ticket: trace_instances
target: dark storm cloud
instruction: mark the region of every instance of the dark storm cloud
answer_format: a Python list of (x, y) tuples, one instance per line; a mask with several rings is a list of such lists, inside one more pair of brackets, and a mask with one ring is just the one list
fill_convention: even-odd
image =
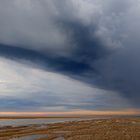
[(69, 38), (71, 47), (74, 48), (69, 54), (68, 56), (62, 56), (58, 54), (57, 55), (46, 51), (45, 53), (42, 51), (33, 50), (22, 47), (6, 45), (0, 44), (0, 55), (3, 56), (8, 57), (12, 59), (19, 60), (28, 60), (32, 62), (37, 64), (40, 68), (49, 69), (71, 75), (72, 74), (77, 75), (81, 75), (91, 71), (91, 72), (96, 73), (94, 66), (90, 65), (92, 64), (98, 59), (103, 57), (107, 55), (110, 51), (106, 49), (104, 45), (101, 43), (99, 39), (95, 37), (91, 37), (91, 32), (94, 33), (92, 32), (90, 27), (87, 27), (81, 24), (72, 22), (63, 21), (59, 21), (59, 24), (61, 24), (63, 32), (67, 33), (68, 32), (72, 32), (72, 34), (68, 36)]
[(38, 66), (40, 68), (51, 70), (59, 71), (60, 72), (64, 72), (68, 74), (79, 74), (83, 73), (83, 72), (91, 69), (89, 65), (88, 64), (76, 61), (70, 58), (69, 58), (58, 56), (53, 57), (48, 54), (43, 54), (39, 52), (32, 50), (30, 50), (22, 48), (11, 46), (4, 45), (0, 45), (0, 52), (1, 56), (2, 56), (18, 61), (28, 60), (32, 62), (37, 65), (34, 66)]
[[(99, 1), (84, 1), (83, 0), (76, 2), (72, 1), (68, 2), (61, 1), (58, 5), (58, 1), (44, 1), (45, 3), (30, 1), (30, 4), (24, 5), (21, 10), (19, 8), (21, 3), (15, 2), (16, 4), (4, 2), (4, 5), (9, 7), (8, 11), (2, 8), (2, 12), (6, 15), (10, 15), (11, 12), (13, 18), (7, 17), (0, 13), (1, 20), (7, 24), (0, 25), (1, 36), (0, 37), (0, 55), (18, 61), (26, 63), (24, 60), (30, 61), (35, 67), (39, 67), (40, 69), (44, 69), (61, 73), (89, 84), (92, 86), (96, 86), (103, 89), (116, 91), (124, 98), (128, 99), (135, 107), (140, 107), (139, 98), (140, 100), (140, 89), (139, 85), (140, 81), (140, 76), (139, 72), (140, 70), (139, 55), (140, 51), (139, 47), (140, 43), (138, 36), (140, 35), (139, 26), (140, 21), (138, 17), (139, 2), (137, 1), (131, 6), (131, 0), (125, 0), (121, 6), (121, 1), (115, 2), (108, 0), (107, 2)], [(10, 9), (10, 4), (14, 8)], [(38, 8), (38, 11), (37, 11), (33, 8)], [(42, 6), (44, 10), (40, 10)], [(132, 18), (135, 23), (132, 22)]]
[(129, 48), (122, 49), (115, 53), (111, 56), (105, 60), (98, 63), (98, 66), (97, 66), (100, 72), (100, 78), (98, 81), (100, 86), (106, 89), (110, 89), (114, 90), (119, 91), (121, 96), (129, 100), (138, 107), (140, 106), (139, 100), (140, 98), (140, 88), (139, 84), (140, 80), (140, 73), (139, 75), (140, 68), (139, 55), (140, 51), (138, 47), (136, 50), (135, 46), (133, 49), (128, 47)]

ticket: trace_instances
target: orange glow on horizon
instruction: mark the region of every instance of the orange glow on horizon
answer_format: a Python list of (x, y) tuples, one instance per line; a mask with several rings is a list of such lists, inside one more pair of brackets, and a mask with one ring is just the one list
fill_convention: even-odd
[(0, 112), (0, 115), (140, 115), (140, 109), (125, 109), (127, 110), (115, 111), (103, 111), (87, 110), (78, 110), (66, 112)]

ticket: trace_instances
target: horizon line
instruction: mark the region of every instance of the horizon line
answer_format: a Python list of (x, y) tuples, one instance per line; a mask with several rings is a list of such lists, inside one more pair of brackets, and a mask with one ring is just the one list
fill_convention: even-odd
[(34, 111), (7, 111), (3, 112), (5, 111), (0, 112), (0, 115), (140, 115), (140, 109), (127, 109), (123, 110), (119, 110), (121, 111), (114, 110), (116, 111), (111, 111), (105, 110), (107, 111), (93, 110), (81, 110), (67, 111), (63, 111), (57, 112), (59, 111), (52, 112), (54, 111), (50, 112), (52, 111), (47, 112), (45, 111), (36, 111), (38, 112)]

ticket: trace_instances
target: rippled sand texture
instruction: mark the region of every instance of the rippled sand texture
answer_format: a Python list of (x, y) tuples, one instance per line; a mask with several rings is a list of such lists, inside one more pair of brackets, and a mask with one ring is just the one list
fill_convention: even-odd
[(92, 120), (74, 121), (70, 121), (62, 123), (58, 123), (45, 125), (42, 127), (38, 125), (33, 125), (17, 127), (4, 127), (0, 129), (0, 132), (1, 140), (5, 140), (10, 138), (11, 137), (21, 136), (25, 135), (34, 134), (47, 134), (47, 136), (37, 139), (35, 140), (140, 140), (140, 118), (114, 118), (110, 119), (102, 119)]

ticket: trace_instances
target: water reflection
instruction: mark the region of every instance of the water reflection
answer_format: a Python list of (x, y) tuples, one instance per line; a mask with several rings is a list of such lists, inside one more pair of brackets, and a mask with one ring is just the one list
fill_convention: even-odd
[(25, 125), (24, 126), (32, 124), (46, 124), (55, 123), (67, 121), (83, 120), (85, 120), (90, 119), (88, 118), (48, 118), (50, 119), (46, 118), (42, 119), (43, 118), (39, 119), (39, 118), (37, 119), (0, 119), (0, 126), (21, 126)]
[(9, 139), (12, 140), (34, 140), (39, 138), (46, 137), (48, 135), (46, 134), (40, 134), (36, 135), (32, 135), (20, 137)]

